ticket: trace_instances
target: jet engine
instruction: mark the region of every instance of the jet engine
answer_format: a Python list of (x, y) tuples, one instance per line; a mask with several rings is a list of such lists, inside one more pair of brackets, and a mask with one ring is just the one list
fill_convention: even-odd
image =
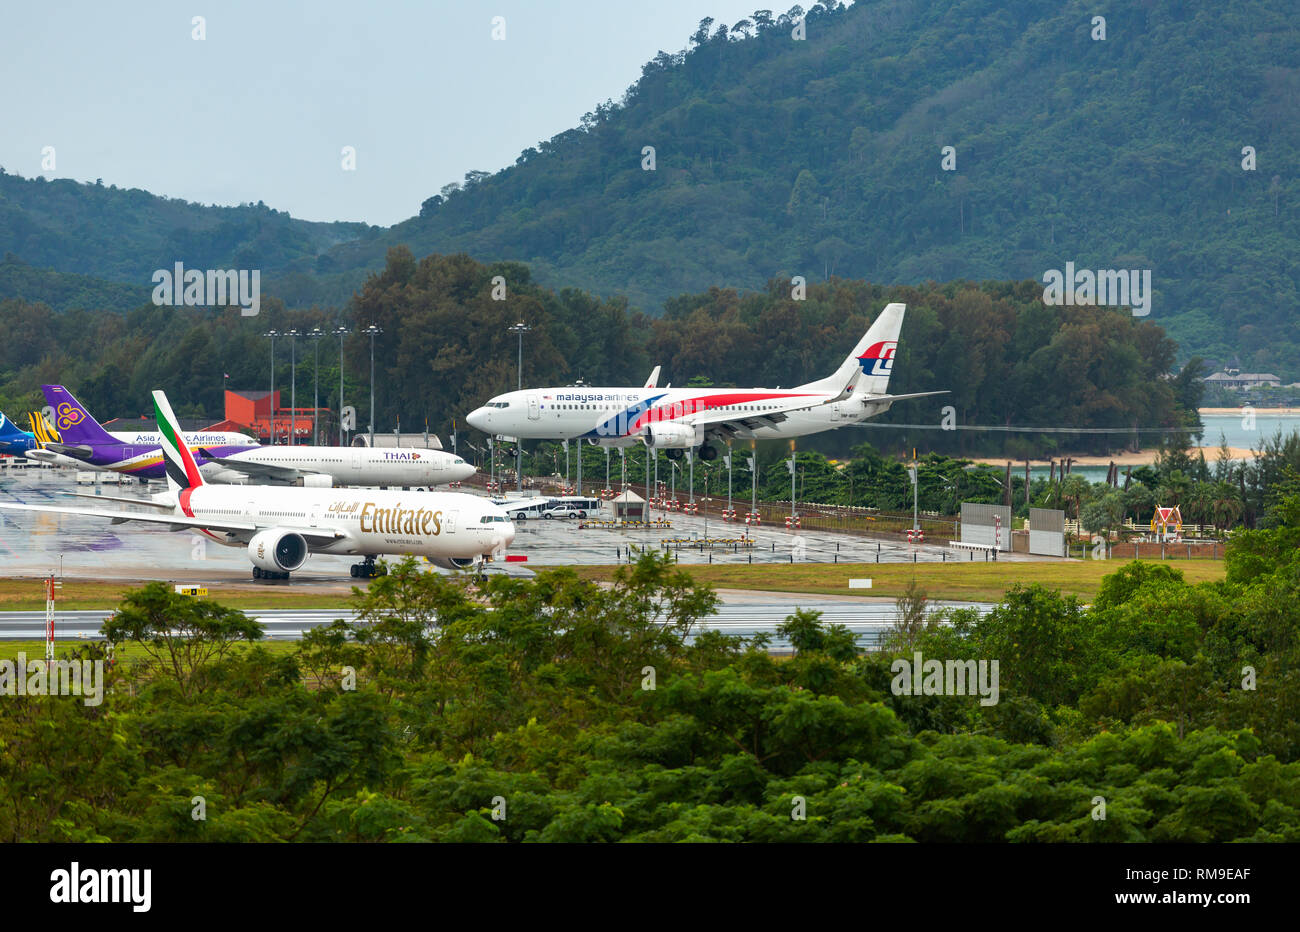
[(702, 432), (693, 426), (676, 423), (659, 423), (646, 426), (643, 437), (645, 446), (656, 449), (686, 449), (698, 445), (703, 441)]
[(309, 548), (303, 536), (295, 532), (276, 529), (266, 529), (253, 536), (248, 545), (249, 557), (254, 566), (264, 571), (286, 573), (299, 569), (305, 562), (309, 552)]
[(470, 569), (474, 567), (480, 562), (479, 559), (473, 558), (439, 557), (428, 557), (428, 562), (443, 569), (452, 570), (457, 570)]

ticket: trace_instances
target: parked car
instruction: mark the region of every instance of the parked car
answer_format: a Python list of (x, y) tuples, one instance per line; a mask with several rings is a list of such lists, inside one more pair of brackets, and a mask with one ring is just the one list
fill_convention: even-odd
[(584, 518), (588, 515), (585, 510), (565, 505), (558, 505), (543, 511), (542, 515), (544, 519), (561, 518)]

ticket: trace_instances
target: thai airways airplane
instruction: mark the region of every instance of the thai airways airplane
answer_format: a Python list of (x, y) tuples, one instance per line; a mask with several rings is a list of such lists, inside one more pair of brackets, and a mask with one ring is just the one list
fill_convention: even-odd
[[(335, 486), (428, 486), (463, 480), (475, 474), (474, 467), (455, 454), (421, 448), (366, 448), (298, 446), (259, 446), (242, 433), (198, 432), (183, 435), (208, 481), (234, 484), (259, 483), (327, 488)], [(129, 474), (144, 478), (163, 478), (162, 433), (109, 434), (63, 386), (42, 386), (62, 434), (62, 443), (48, 443), (45, 450), (28, 452), (30, 458), (50, 460), (51, 453), (75, 458), (85, 465)]]
[(895, 396), (885, 393), (906, 305), (889, 304), (849, 355), (831, 376), (790, 389), (687, 389), (555, 387), (512, 392), (498, 396), (466, 416), (469, 423), (483, 432), (527, 439), (585, 439), (602, 445), (629, 446), (638, 442), (655, 449), (666, 449), (670, 458), (680, 458), (686, 449), (699, 447), (701, 459), (712, 460), (718, 456), (718, 443), (734, 439), (760, 439), (798, 436), (856, 422), (887, 409), (894, 401), (935, 395), (939, 391)]
[(34, 433), (22, 430), (0, 411), (0, 454), (14, 456), (22, 456), (29, 450), (37, 448), (40, 444)]
[(363, 561), (352, 566), (353, 578), (376, 576), (375, 556), (388, 554), (421, 556), (448, 570), (478, 567), (511, 544), (516, 530), (504, 511), (484, 498), (457, 492), (346, 491), (256, 486), (222, 486), (206, 484), (163, 391), (153, 392), (162, 441), (161, 448), (168, 490), (149, 499), (103, 496), (82, 497), (132, 504), (138, 511), (0, 503), (0, 509), (104, 518), (113, 522), (138, 521), (176, 529), (194, 529), (223, 545), (246, 548), (255, 579), (284, 579), (304, 565), (310, 553), (363, 556)]

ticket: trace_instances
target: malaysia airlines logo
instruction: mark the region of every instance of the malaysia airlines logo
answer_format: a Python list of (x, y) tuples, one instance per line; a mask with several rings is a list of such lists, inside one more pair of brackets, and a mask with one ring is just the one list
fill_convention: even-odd
[(81, 409), (73, 407), (70, 403), (65, 402), (60, 404), (57, 410), (57, 422), (60, 429), (65, 430), (78, 424), (84, 419), (84, 413)]
[(897, 341), (882, 341), (871, 346), (858, 360), (864, 374), (872, 376), (889, 376), (892, 370), (892, 366), (897, 345)]

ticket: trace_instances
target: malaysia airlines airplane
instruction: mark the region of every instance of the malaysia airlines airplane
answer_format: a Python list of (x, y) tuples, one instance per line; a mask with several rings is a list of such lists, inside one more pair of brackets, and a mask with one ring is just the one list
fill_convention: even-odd
[[(199, 432), (182, 435), (208, 481), (232, 484), (298, 485), (322, 488), (337, 486), (429, 486), (464, 480), (475, 474), (475, 468), (454, 454), (422, 448), (380, 448), (296, 446), (260, 446), (242, 433)], [(61, 443), (47, 443), (44, 450), (27, 452), (29, 458), (53, 462), (53, 455), (75, 458), (82, 465), (130, 474), (143, 478), (162, 478), (165, 470), (161, 446), (162, 433), (109, 434), (63, 386), (43, 385), (47, 400), (54, 409), (62, 435)]]
[(448, 570), (478, 567), (511, 544), (516, 532), (505, 511), (484, 498), (457, 492), (346, 491), (256, 486), (221, 486), (206, 483), (163, 392), (153, 392), (168, 490), (149, 499), (103, 496), (82, 497), (126, 503), (148, 511), (135, 511), (0, 503), (0, 509), (104, 518), (116, 523), (138, 521), (176, 529), (195, 529), (220, 544), (246, 548), (255, 579), (284, 579), (303, 566), (310, 553), (363, 556), (363, 561), (352, 566), (353, 578), (376, 576), (376, 555), (416, 555)]
[(640, 442), (653, 449), (666, 449), (670, 458), (680, 458), (685, 450), (699, 446), (701, 459), (712, 460), (718, 456), (717, 443), (735, 439), (762, 439), (798, 436), (857, 422), (888, 409), (895, 401), (939, 394), (943, 391), (890, 396), (886, 391), (906, 305), (890, 303), (835, 372), (826, 378), (789, 389), (688, 389), (555, 387), (511, 392), (496, 397), (467, 416), (468, 423), (484, 432), (525, 439), (585, 439), (602, 445), (627, 446)]

